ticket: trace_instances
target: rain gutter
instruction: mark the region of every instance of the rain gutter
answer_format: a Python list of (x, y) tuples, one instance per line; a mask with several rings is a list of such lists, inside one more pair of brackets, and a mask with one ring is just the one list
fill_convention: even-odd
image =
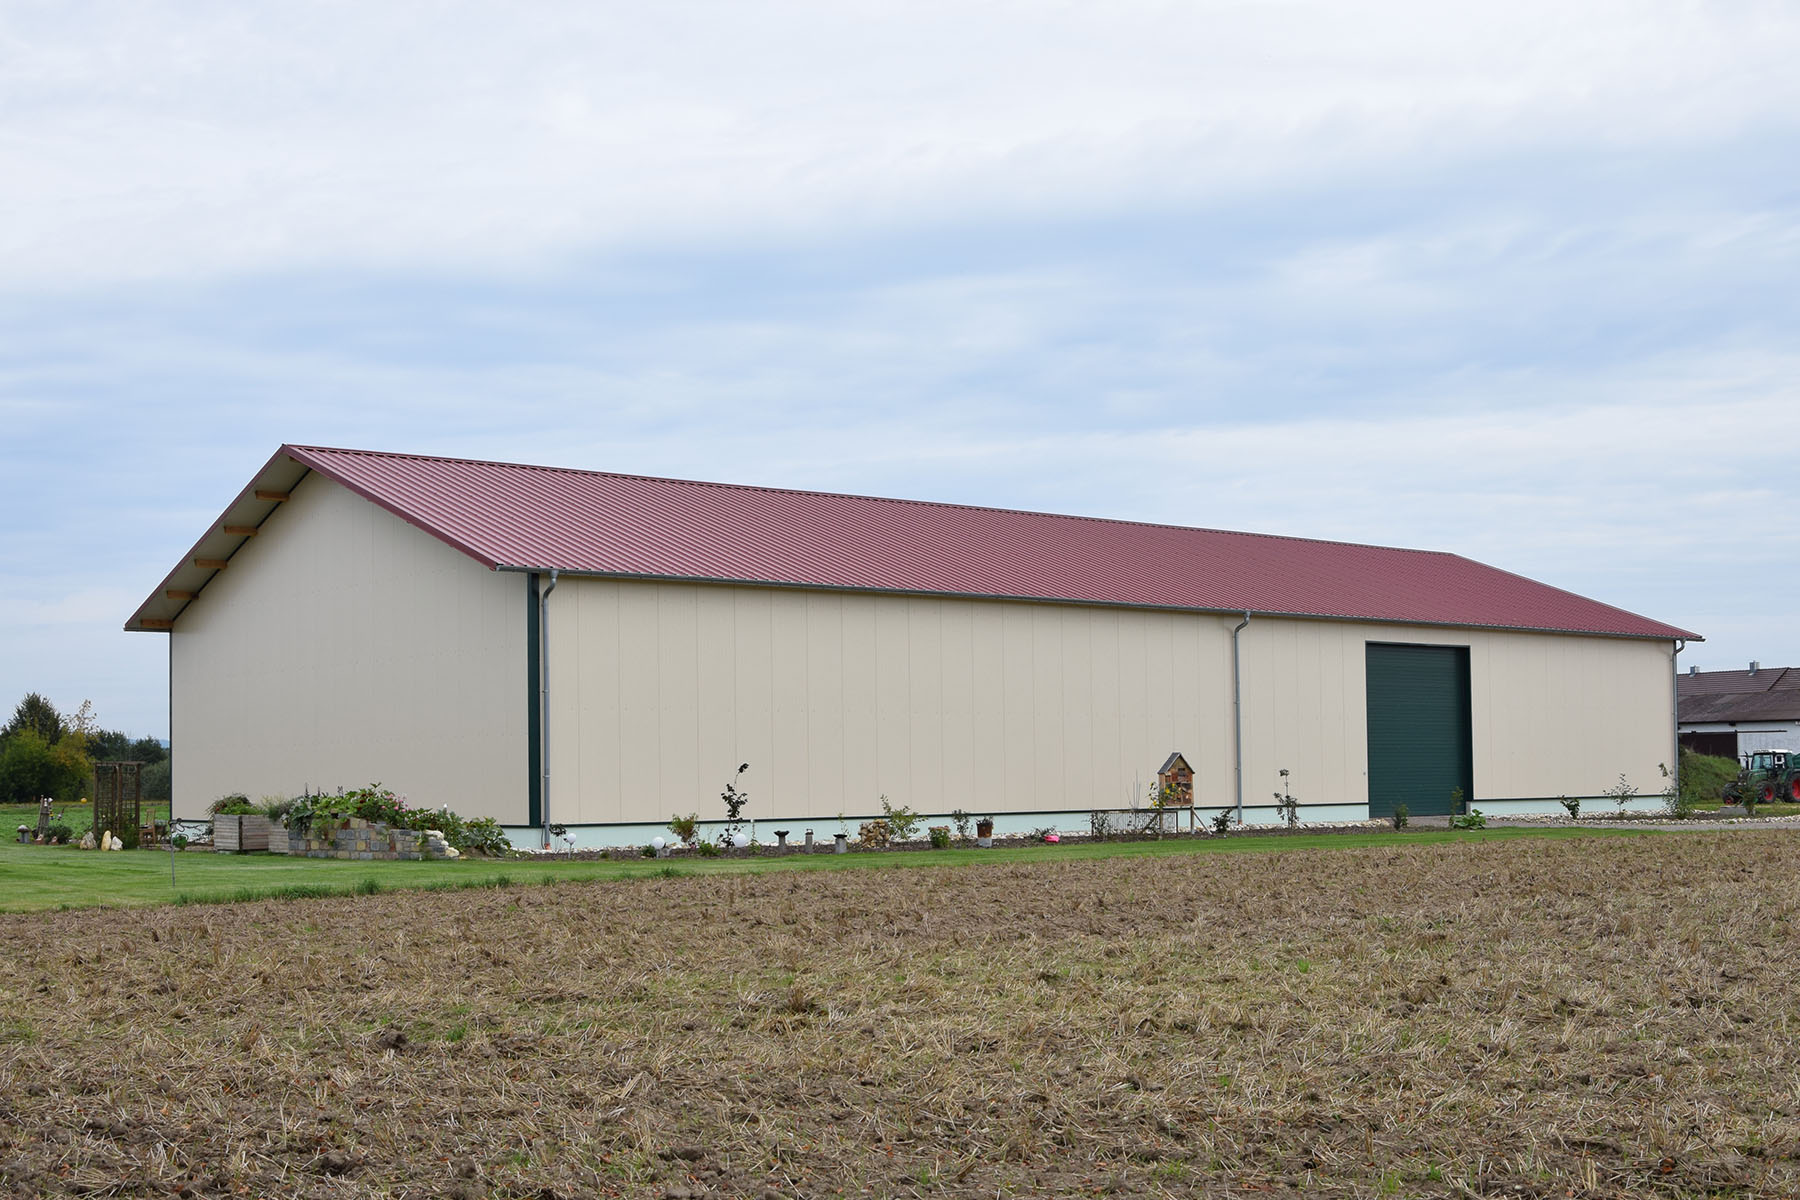
[(540, 821), (544, 847), (550, 847), (550, 807), (551, 795), (550, 732), (551, 723), (548, 705), (549, 649), (550, 640), (547, 607), (549, 596), (557, 587), (559, 571), (553, 568), (549, 573), (548, 587), (543, 587), (538, 596), (539, 617), (538, 626), (540, 741)]

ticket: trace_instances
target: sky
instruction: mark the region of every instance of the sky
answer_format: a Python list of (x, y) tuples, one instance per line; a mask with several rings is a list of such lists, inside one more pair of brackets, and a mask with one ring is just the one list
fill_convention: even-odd
[(1453, 551), (1701, 633), (1682, 666), (1800, 665), (1800, 514), (1800, 70), (1800, 7), (1750, 2), (993, 2), (358, 3), (14, 2), (0, 7), (0, 708), (32, 689), (135, 735), (168, 733), (166, 637), (120, 626), (283, 441), (1015, 507)]

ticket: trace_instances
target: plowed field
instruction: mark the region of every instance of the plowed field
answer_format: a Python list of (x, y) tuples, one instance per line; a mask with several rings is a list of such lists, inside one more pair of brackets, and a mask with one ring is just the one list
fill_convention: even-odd
[(1153, 1194), (1668, 1196), (1800, 1194), (1800, 979), (1794, 933), (1800, 840), (1786, 833), (1546, 840), (935, 869), (675, 878), (138, 911), (0, 917), (0, 1189), (25, 1195), (478, 1197)]

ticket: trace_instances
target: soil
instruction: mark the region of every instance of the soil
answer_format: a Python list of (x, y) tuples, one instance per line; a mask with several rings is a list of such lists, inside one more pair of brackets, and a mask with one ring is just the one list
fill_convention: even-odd
[(873, 871), (689, 876), (469, 891), (5, 918), (0, 937), (0, 1195), (398, 1197), (1191, 1195), (1776, 1196), (1800, 1195), (1800, 1110), (1792, 1010), (1800, 840), (1757, 831), (1676, 838), (1517, 839), (1250, 854)]

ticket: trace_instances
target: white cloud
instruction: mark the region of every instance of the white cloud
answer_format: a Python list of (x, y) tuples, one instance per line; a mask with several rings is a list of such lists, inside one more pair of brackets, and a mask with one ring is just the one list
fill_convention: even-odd
[(1298, 181), (1530, 147), (1637, 147), (1706, 142), (1800, 111), (1800, 16), (1789, 5), (1647, 3), (1265, 4), (792, 3), (260, 6), (166, 2), (17, 7), (0, 19), (0, 165), (9, 215), (0, 238), (10, 288), (360, 263), (543, 267), (572, 250), (640, 248), (728, 236), (803, 237), (1001, 216), (1033, 218), (1159, 204), (1176, 208)]

